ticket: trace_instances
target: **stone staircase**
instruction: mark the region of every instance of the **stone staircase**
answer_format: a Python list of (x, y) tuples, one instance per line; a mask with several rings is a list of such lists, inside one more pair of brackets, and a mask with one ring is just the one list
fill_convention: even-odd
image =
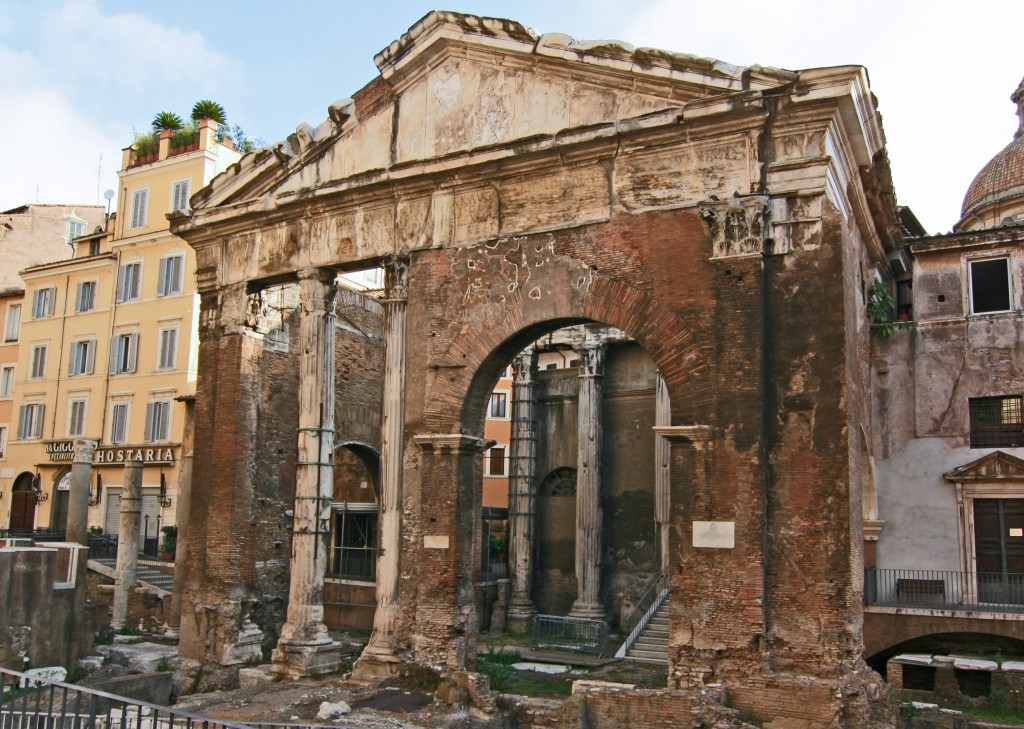
[(667, 666), (669, 630), (669, 600), (665, 599), (638, 637), (636, 641), (629, 649), (625, 655), (628, 660)]
[[(140, 559), (137, 565), (136, 574), (137, 581), (157, 595), (162, 596), (170, 594), (173, 586), (173, 574), (159, 569), (148, 561)], [(110, 557), (101, 557), (88, 560), (88, 567), (93, 570), (110, 578), (114, 578), (116, 567), (116, 558)]]

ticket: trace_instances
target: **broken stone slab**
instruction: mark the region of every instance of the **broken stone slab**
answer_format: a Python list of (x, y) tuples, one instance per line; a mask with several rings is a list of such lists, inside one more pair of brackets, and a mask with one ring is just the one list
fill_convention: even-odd
[(994, 671), (998, 670), (999, 666), (995, 661), (958, 657), (954, 657), (953, 665), (955, 669), (983, 671)]
[(104, 655), (95, 655), (93, 656), (87, 656), (79, 660), (77, 665), (80, 670), (87, 671), (92, 671), (101, 668), (104, 662)]
[(272, 683), (273, 679), (272, 667), (268, 665), (240, 669), (238, 676), (240, 688), (251, 688), (266, 684)]
[(350, 713), (352, 710), (349, 704), (343, 701), (335, 702), (325, 701), (321, 703), (319, 711), (316, 718), (322, 721), (335, 719)]
[(1004, 671), (1013, 672), (1024, 672), (1024, 662), (1018, 661), (1004, 661), (1001, 665), (1001, 669)]
[(933, 659), (931, 655), (921, 654), (901, 654), (890, 659), (896, 662), (917, 665), (930, 665), (933, 663)]
[(66, 680), (67, 676), (67, 670), (61, 666), (50, 667), (30, 668), (24, 670), (25, 677), (21, 679), (20, 686), (24, 687), (28, 685), (36, 685), (37, 682), (31, 679), (40, 679), (46, 681), (55, 681), (62, 682)]
[(138, 636), (128, 635), (122, 635), (118, 634), (113, 636), (113, 642), (116, 644), (136, 644), (142, 642), (142, 638)]
[(107, 657), (113, 663), (125, 666), (138, 673), (148, 673), (171, 667), (171, 663), (177, 659), (177, 647), (152, 643), (135, 643), (137, 644), (104, 646)]
[(533, 671), (548, 674), (561, 674), (570, 671), (570, 665), (545, 664), (532, 662), (519, 662), (512, 664), (512, 669), (523, 671)]
[(950, 656), (941, 656), (937, 655), (933, 657), (934, 663), (947, 664), (951, 664), (955, 661), (954, 657)]

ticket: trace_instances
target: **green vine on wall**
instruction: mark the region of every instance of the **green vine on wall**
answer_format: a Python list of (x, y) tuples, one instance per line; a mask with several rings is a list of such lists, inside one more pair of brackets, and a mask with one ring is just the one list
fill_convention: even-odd
[(895, 315), (895, 299), (888, 284), (877, 279), (868, 290), (867, 305), (867, 317), (874, 326), (877, 333), (884, 338), (890, 338), (896, 329), (906, 329), (910, 326), (905, 322), (897, 321)]

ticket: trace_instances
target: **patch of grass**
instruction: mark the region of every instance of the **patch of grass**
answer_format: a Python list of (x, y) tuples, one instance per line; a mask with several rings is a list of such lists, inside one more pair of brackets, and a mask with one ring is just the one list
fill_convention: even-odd
[(104, 634), (99, 632), (94, 638), (94, 646), (106, 645), (110, 645), (113, 643), (113, 639), (111, 635)]
[(1024, 708), (1017, 708), (1011, 707), (1004, 691), (998, 689), (993, 691), (986, 706), (966, 706), (957, 708), (966, 715), (987, 722), (1003, 724), (1024, 725)]
[(491, 688), (498, 692), (529, 696), (556, 696), (567, 695), (571, 692), (572, 682), (579, 677), (572, 674), (546, 674), (533, 671), (522, 671), (512, 668), (512, 664), (521, 660), (518, 654), (509, 652), (488, 653), (478, 657), (477, 670), (490, 677)]
[(125, 626), (116, 632), (120, 635), (127, 636), (140, 636), (144, 634), (137, 628), (129, 626)]

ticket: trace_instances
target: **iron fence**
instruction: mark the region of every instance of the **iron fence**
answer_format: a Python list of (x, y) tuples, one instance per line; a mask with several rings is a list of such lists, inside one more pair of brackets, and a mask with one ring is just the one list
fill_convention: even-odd
[(910, 607), (955, 610), (983, 610), (1003, 612), (1024, 612), (1024, 573), (990, 573), (932, 570), (865, 568), (864, 603), (869, 606)]
[(0, 539), (30, 539), (37, 543), (42, 542), (61, 542), (65, 541), (65, 532), (61, 530), (40, 530), (18, 529), (0, 529)]
[(602, 657), (605, 653), (609, 632), (605, 621), (546, 615), (536, 615), (533, 621), (532, 650), (556, 649), (591, 654)]
[(208, 718), (83, 687), (42, 678), (0, 668), (0, 729), (193, 729), (249, 729), (247, 725)]
[(116, 536), (101, 534), (89, 534), (87, 541), (90, 559), (101, 559), (105, 558), (116, 559), (117, 555), (118, 541)]

